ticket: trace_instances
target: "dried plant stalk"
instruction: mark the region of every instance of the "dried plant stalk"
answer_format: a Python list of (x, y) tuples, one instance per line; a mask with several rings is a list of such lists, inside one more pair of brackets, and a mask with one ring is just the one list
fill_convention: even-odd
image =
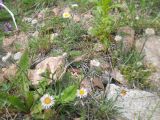
[(13, 21), (16, 28), (17, 31), (18, 29), (15, 19), (14, 14), (7, 8), (9, 7), (7, 7), (2, 3), (0, 3), (0, 7), (1, 6), (7, 11), (8, 11), (11, 16)]

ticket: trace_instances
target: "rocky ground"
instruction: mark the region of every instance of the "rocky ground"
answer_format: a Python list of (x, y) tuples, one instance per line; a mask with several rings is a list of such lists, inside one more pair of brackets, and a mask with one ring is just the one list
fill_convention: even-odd
[[(158, 19), (159, 18), (154, 9), (142, 15), (138, 12), (144, 12), (142, 8), (137, 7), (138, 10), (133, 12), (129, 5), (134, 3), (126, 3), (122, 1), (114, 1), (114, 4), (123, 5), (110, 11), (109, 15), (116, 18), (113, 20), (109, 17), (102, 16), (107, 23), (104, 22), (100, 28), (101, 21), (94, 12), (98, 12), (94, 7), (99, 6), (93, 2), (89, 3), (84, 2), (62, 1), (56, 1), (51, 4), (43, 1), (33, 5), (26, 7), (32, 3), (14, 1), (18, 6), (22, 7), (20, 11), (11, 7), (15, 3), (6, 1), (3, 2), (14, 12), (18, 27), (17, 31), (11, 19), (5, 16), (6, 13), (0, 7), (0, 12), (4, 13), (0, 19), (0, 33), (1, 42), (0, 47), (0, 92), (16, 96), (24, 100), (23, 92), (18, 87), (20, 83), (29, 92), (35, 92), (34, 101), (31, 108), (27, 111), (17, 112), (14, 108), (20, 107), (12, 101), (9, 105), (8, 102), (10, 97), (5, 98), (3, 94), (0, 94), (0, 119), (11, 119), (15, 120), (20, 119), (56, 119), (77, 120), (84, 119), (93, 120), (100, 119), (129, 120), (160, 120), (160, 52), (159, 48), (160, 44), (160, 33), (159, 35), (160, 25)], [(76, 111), (72, 112), (69, 107), (65, 109), (65, 104), (59, 103), (52, 109), (48, 113), (40, 108), (35, 112), (35, 108), (38, 103), (40, 96), (37, 91), (43, 94), (48, 93), (63, 97), (59, 92), (71, 85), (76, 85), (80, 88), (86, 89), (88, 94), (86, 99), (68, 101), (67, 105), (75, 104), (71, 107)], [(128, 15), (137, 12), (133, 19)], [(60, 87), (56, 85), (59, 82), (65, 84)], [(102, 107), (104, 102), (107, 108), (99, 107), (94, 107), (97, 105)], [(151, 25), (145, 18), (151, 19), (152, 23)], [(114, 21), (114, 28), (109, 24)], [(114, 105), (108, 103), (112, 99)], [(58, 101), (60, 97), (54, 98)], [(104, 36), (108, 39), (103, 40)], [(88, 111), (84, 110), (88, 107)], [(118, 113), (114, 112), (118, 109)], [(140, 6), (140, 3), (135, 3)], [(78, 108), (82, 109), (83, 111), (79, 110)], [(153, 16), (155, 13), (157, 16)], [(103, 102), (101, 101), (103, 97)]]

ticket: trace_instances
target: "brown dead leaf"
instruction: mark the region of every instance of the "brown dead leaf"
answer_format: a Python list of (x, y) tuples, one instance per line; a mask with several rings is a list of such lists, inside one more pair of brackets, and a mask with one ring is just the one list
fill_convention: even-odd
[(57, 80), (62, 72), (63, 72), (64, 67), (65, 63), (65, 59), (64, 56), (59, 56), (57, 57), (51, 57), (47, 58), (41, 62), (36, 66), (36, 69), (42, 69), (49, 70), (50, 73), (54, 74), (54, 79), (56, 79)]
[(104, 86), (101, 79), (99, 78), (95, 78), (91, 81), (93, 82), (93, 86), (97, 88), (104, 89)]
[[(36, 66), (35, 70), (30, 70), (28, 75), (30, 80), (31, 80), (33, 85), (37, 85), (38, 84), (40, 80), (42, 80), (43, 77), (40, 75), (43, 73), (47, 70), (51, 73), (49, 74), (53, 74), (53, 79), (55, 80), (59, 80), (59, 78), (64, 70), (65, 63), (66, 53), (65, 53), (61, 56), (53, 57), (49, 57), (45, 59), (38, 64)], [(50, 84), (50, 81), (49, 82)]]
[(13, 64), (8, 67), (10, 68), (2, 68), (2, 73), (3, 79), (9, 79), (14, 76), (16, 75), (17, 70), (17, 66), (14, 64)]
[(55, 16), (56, 16), (60, 15), (61, 9), (58, 7), (56, 7), (52, 10)]
[[(31, 81), (32, 85), (34, 86), (38, 85), (40, 81), (44, 79), (44, 78), (41, 74), (45, 71), (36, 69), (34, 70), (29, 70), (28, 73), (28, 77)], [(52, 79), (47, 78), (48, 86), (52, 81)]]
[(127, 85), (127, 82), (124, 77), (120, 72), (118, 69), (114, 69), (111, 74), (112, 78), (113, 78), (120, 83), (124, 85)]
[(73, 20), (76, 22), (80, 22), (81, 19), (79, 15), (73, 15)]

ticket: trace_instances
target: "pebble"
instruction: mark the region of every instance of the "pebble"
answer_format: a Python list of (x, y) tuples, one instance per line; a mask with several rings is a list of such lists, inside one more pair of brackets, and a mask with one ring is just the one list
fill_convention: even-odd
[(18, 59), (19, 61), (22, 55), (22, 53), (20, 52), (18, 52), (14, 54), (13, 59), (17, 61)]

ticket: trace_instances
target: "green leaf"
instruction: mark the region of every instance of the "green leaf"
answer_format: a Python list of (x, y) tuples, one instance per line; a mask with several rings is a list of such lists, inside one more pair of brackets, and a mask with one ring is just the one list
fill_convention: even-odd
[(18, 81), (22, 82), (21, 83), (21, 87), (20, 85), (21, 93), (22, 91), (25, 95), (29, 90), (29, 83), (28, 78), (27, 71), (29, 67), (29, 54), (27, 49), (22, 56), (20, 60), (19, 65), (20, 68), (17, 74), (17, 77)]
[(77, 86), (74, 85), (67, 87), (61, 94), (60, 100), (61, 98), (60, 102), (63, 103), (68, 103), (74, 100), (76, 96), (77, 88)]
[(29, 65), (29, 54), (27, 49), (22, 56), (20, 60), (19, 65), (21, 69), (21, 70), (26, 71), (28, 69)]
[(42, 107), (41, 103), (37, 103), (36, 105), (35, 103), (31, 109), (31, 114), (33, 115), (39, 113), (43, 112), (42, 111)]
[(28, 112), (25, 110), (27, 110), (25, 105), (20, 98), (16, 97), (17, 96), (12, 96), (8, 94), (4, 93), (0, 93), (0, 101), (6, 102), (19, 110), (19, 111), (24, 112)]
[(23, 101), (19, 98), (15, 96), (10, 96), (9, 95), (8, 100), (9, 103), (20, 111), (23, 112), (27, 112), (27, 109), (24, 103), (25, 102), (21, 102)]
[(25, 100), (26, 102), (27, 109), (28, 109), (29, 111), (32, 106), (34, 102), (34, 96), (32, 92), (28, 92)]
[(0, 93), (0, 108), (4, 106), (3, 105), (8, 101), (6, 101), (8, 96), (7, 95), (6, 93)]

